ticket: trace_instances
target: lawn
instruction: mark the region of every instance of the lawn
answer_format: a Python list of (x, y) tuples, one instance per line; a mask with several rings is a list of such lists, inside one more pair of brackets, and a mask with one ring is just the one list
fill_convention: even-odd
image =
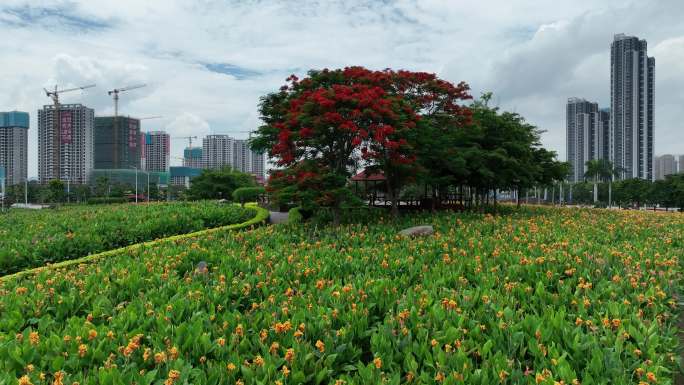
[[(304, 225), (263, 227), (250, 232), (222, 233), (145, 248), (128, 255), (0, 283), (0, 383), (117, 384), (377, 384), (381, 383), (456, 384), (606, 384), (671, 383), (677, 364), (677, 296), (681, 291), (681, 257), (684, 250), (684, 219), (682, 215), (597, 210), (523, 209), (499, 216), (448, 213), (414, 214), (395, 221), (385, 219), (372, 224), (325, 228)], [(414, 239), (397, 237), (398, 230), (416, 224), (434, 224), (435, 235)], [(196, 271), (200, 260), (208, 263), (208, 272)]]
[(180, 234), (218, 226), (243, 222), (254, 216), (254, 211), (230, 205), (224, 205), (213, 202), (193, 202), (189, 203), (128, 204), (104, 206), (66, 206), (56, 209), (35, 211), (31, 210), (11, 210), (7, 215), (0, 215), (0, 276), (28, 268), (42, 266), (46, 264), (77, 258), (90, 254), (171, 235)]

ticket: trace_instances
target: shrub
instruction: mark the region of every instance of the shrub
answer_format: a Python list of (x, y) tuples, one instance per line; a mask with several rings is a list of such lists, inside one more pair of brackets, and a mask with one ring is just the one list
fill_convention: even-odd
[(242, 187), (234, 190), (232, 194), (233, 199), (235, 202), (239, 202), (243, 207), (246, 202), (254, 202), (258, 200), (260, 196), (264, 195), (266, 192), (264, 187)]

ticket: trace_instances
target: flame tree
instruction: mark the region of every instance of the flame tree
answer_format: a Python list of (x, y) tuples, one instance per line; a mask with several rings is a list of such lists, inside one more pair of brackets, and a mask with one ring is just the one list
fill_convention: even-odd
[(383, 172), (389, 197), (392, 202), (393, 212), (397, 212), (397, 195), (403, 184), (415, 177), (421, 166), (417, 159), (419, 153), (417, 144), (421, 129), (438, 123), (444, 129), (456, 129), (469, 120), (469, 110), (458, 103), (469, 98), (468, 87), (465, 83), (454, 85), (428, 73), (390, 70), (373, 71), (358, 66), (335, 70), (310, 71), (307, 77), (300, 80), (293, 74), (279, 91), (263, 97), (260, 104), (260, 115), (265, 124), (261, 126), (252, 142), (253, 149), (267, 152), (280, 168), (272, 172), (269, 187), (279, 201), (297, 202), (305, 208), (328, 207), (333, 210), (335, 221), (339, 222), (341, 205), (351, 200), (352, 195), (347, 187), (348, 179), (356, 168), (363, 165), (369, 169)]

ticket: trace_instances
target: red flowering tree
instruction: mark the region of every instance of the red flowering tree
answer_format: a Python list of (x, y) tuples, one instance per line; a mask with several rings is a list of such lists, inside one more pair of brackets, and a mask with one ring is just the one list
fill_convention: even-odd
[(401, 126), (377, 126), (372, 128), (373, 136), (361, 150), (369, 168), (382, 171), (386, 180), (388, 194), (392, 204), (393, 215), (398, 215), (398, 196), (401, 189), (408, 181), (414, 181), (419, 174), (431, 176), (438, 172), (440, 177), (444, 176), (443, 171), (429, 161), (437, 154), (440, 164), (449, 164), (453, 147), (452, 139), (466, 125), (470, 123), (471, 111), (460, 103), (470, 98), (468, 85), (462, 82), (456, 85), (438, 78), (435, 74), (420, 72), (384, 70), (389, 79), (389, 92), (404, 102), (405, 113), (413, 118)]
[(268, 152), (282, 169), (272, 174), (270, 185), (272, 190), (280, 200), (296, 202), (310, 209), (320, 206), (332, 207), (335, 219), (339, 222), (340, 207), (351, 195), (347, 188), (349, 176), (360, 164), (383, 171), (386, 177), (388, 191), (395, 211), (398, 192), (405, 180), (416, 172), (416, 149), (412, 139), (422, 116), (433, 116), (441, 113), (464, 116), (466, 110), (455, 102), (466, 97), (467, 85), (454, 86), (437, 78), (431, 74), (389, 70), (373, 71), (358, 66), (335, 70), (310, 71), (305, 79), (300, 80), (293, 75), (287, 79), (288, 83), (277, 92), (263, 97), (260, 106), (261, 118), (265, 123), (252, 141), (252, 149)]

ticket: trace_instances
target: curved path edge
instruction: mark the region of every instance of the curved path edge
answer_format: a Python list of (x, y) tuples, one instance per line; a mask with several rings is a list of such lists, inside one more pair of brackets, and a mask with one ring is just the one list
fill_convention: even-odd
[(96, 262), (104, 258), (117, 256), (144, 247), (148, 247), (164, 243), (193, 238), (224, 231), (233, 231), (259, 225), (268, 221), (270, 215), (269, 211), (260, 207), (255, 204), (247, 204), (246, 206), (257, 210), (255, 217), (245, 222), (196, 231), (194, 232), (172, 236), (134, 244), (115, 249), (102, 252), (71, 260), (64, 261), (21, 271), (8, 275), (0, 277), (0, 284), (6, 281), (18, 279), (28, 275), (34, 275), (44, 271), (69, 267), (75, 265), (87, 264)]

